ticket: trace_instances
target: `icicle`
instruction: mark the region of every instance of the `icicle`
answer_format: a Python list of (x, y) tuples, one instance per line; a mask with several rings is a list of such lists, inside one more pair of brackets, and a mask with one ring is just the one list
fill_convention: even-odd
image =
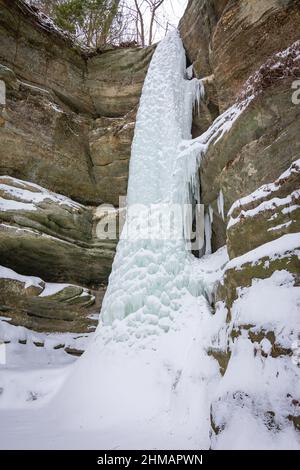
[(205, 214), (204, 224), (205, 222), (205, 254), (207, 255), (212, 253), (212, 247), (211, 243), (212, 235), (212, 223), (209, 212)]
[(209, 205), (209, 214), (211, 222), (212, 224), (213, 222), (213, 209), (211, 205)]
[(193, 64), (189, 66), (186, 70), (186, 76), (188, 80), (191, 80), (193, 77), (194, 73), (194, 69)]
[(224, 191), (220, 190), (217, 202), (218, 207), (218, 211), (221, 216), (223, 221), (225, 221), (224, 208), (224, 197), (223, 192)]

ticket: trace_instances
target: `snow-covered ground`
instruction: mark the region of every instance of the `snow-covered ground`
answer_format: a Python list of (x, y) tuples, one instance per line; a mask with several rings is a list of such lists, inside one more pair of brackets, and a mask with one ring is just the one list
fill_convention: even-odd
[[(234, 352), (225, 376), (221, 377), (217, 362), (205, 352), (217, 342), (221, 349), (228, 340), (228, 329), (237, 328), (245, 324), (253, 324), (256, 330), (275, 331), (281, 347), (289, 347), (296, 339), (295, 332), (299, 331), (299, 316), (300, 288), (294, 288), (290, 273), (281, 271), (264, 280), (253, 280), (252, 286), (241, 290), (232, 308), (232, 323), (226, 326), (227, 311), (222, 302), (216, 305), (216, 314), (212, 315), (206, 299), (202, 296), (197, 299), (196, 309), (194, 299), (189, 292), (181, 299), (186, 311), (175, 317), (173, 327), (169, 332), (150, 336), (143, 345), (129, 346), (128, 342), (111, 341), (107, 343), (91, 334), (82, 347), (88, 347), (88, 352), (78, 361), (59, 350), (53, 350), (54, 341), (67, 341), (60, 335), (51, 335), (45, 349), (34, 346), (27, 336), (27, 345), (15, 343), (7, 366), (0, 366), (0, 447), (6, 449), (12, 448), (37, 449), (81, 448), (88, 449), (206, 449), (212, 446), (217, 449), (281, 449), (299, 449), (299, 438), (288, 421), (283, 418), (279, 429), (268, 429), (263, 420), (265, 410), (271, 408), (278, 417), (290, 412), (285, 397), (299, 393), (299, 367), (291, 357), (275, 358), (265, 356), (272, 346), (266, 338), (259, 343), (251, 343), (244, 334), (233, 344)], [(223, 248), (214, 254), (195, 261), (195, 272), (206, 280), (211, 288), (222, 277), (228, 264), (227, 251)], [(220, 424), (227, 422), (226, 430), (215, 440), (209, 435), (210, 423), (210, 407), (213, 402)], [(232, 398), (238, 389), (241, 396), (251, 397), (240, 408), (238, 403), (232, 404)], [(78, 383), (78, 377), (84, 378), (89, 370), (98, 372), (89, 376), (89, 382)], [(32, 340), (46, 340), (30, 332)], [(80, 402), (78, 402), (78, 386), (80, 390)], [(287, 328), (286, 315), (290, 317)], [(254, 357), (253, 346), (258, 352)]]
[[(215, 340), (221, 349), (226, 349), (228, 339), (232, 354), (225, 376), (218, 383), (211, 398), (216, 425), (224, 430), (218, 437), (213, 439), (212, 446), (216, 449), (300, 449), (300, 437), (291, 422), (293, 418), (299, 416), (299, 404), (298, 399), (300, 391), (300, 343), (299, 339), (300, 323), (300, 287), (294, 287), (294, 277), (286, 270), (275, 271), (269, 279), (253, 279), (251, 286), (239, 289), (238, 297), (234, 303), (231, 311), (232, 319), (229, 325), (224, 322), (228, 312), (223, 303), (217, 304), (216, 317), (224, 320)], [(234, 340), (229, 336), (232, 330), (239, 332)], [(253, 335), (250, 342), (248, 330)], [(292, 349), (293, 356), (287, 352)]]
[[(187, 291), (182, 299), (185, 309), (184, 315), (177, 315), (172, 328), (169, 332), (150, 336), (143, 346), (129, 346), (127, 342), (100, 342), (92, 333), (84, 346), (89, 346), (89, 353), (75, 362), (73, 357), (53, 348), (54, 341), (66, 341), (65, 335), (50, 335), (47, 348), (38, 348), (27, 338), (27, 345), (15, 343), (10, 352), (10, 359), (7, 366), (0, 366), (0, 414), (1, 418), (0, 435), (0, 447), (5, 449), (14, 448), (96, 448), (100, 449), (171, 448), (199, 449), (209, 447), (209, 398), (220, 378), (217, 362), (206, 355), (202, 345), (210, 342), (212, 314), (206, 299), (201, 295), (195, 304), (193, 296)], [(210, 280), (211, 285), (222, 276), (223, 269), (228, 259), (226, 249), (222, 249), (213, 255), (202, 258), (198, 265), (198, 273)], [(78, 406), (76, 391), (78, 387), (77, 377), (84, 377), (87, 370), (98, 370), (89, 383), (81, 382), (80, 387), (81, 406)], [(42, 334), (31, 333), (33, 341), (45, 340)], [(74, 406), (78, 407), (74, 414)]]

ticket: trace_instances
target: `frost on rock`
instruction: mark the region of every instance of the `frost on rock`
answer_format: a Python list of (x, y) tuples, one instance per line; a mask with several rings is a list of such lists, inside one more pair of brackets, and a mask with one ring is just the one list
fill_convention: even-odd
[(41, 290), (43, 290), (45, 284), (43, 280), (37, 277), (31, 276), (27, 276), (21, 275), (12, 270), (12, 269), (4, 267), (5, 266), (0, 266), (0, 279), (16, 280), (23, 284), (24, 284), (24, 288), (26, 289), (33, 286), (38, 288)]

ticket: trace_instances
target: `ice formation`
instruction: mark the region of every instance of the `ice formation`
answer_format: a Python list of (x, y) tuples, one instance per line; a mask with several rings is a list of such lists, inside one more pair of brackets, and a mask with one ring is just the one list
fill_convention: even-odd
[(182, 209), (199, 197), (199, 187), (197, 183), (197, 166), (196, 157), (199, 152), (192, 149), (182, 156), (180, 147), (183, 141), (191, 140), (193, 105), (198, 105), (203, 91), (201, 82), (196, 79), (186, 80), (186, 59), (181, 40), (177, 32), (173, 32), (157, 47), (145, 81), (138, 112), (130, 164), (127, 204), (127, 218), (118, 247), (102, 309), (102, 318), (97, 334), (103, 335), (103, 327), (126, 318), (127, 332), (120, 335), (118, 339), (129, 339), (128, 335), (134, 334), (135, 339), (168, 330), (172, 325), (172, 320), (179, 310), (182, 298), (187, 292), (196, 297), (203, 293), (203, 288), (191, 276), (191, 254), (187, 252), (185, 236), (185, 215)]
[[(191, 138), (193, 108), (203, 93), (202, 84), (197, 80), (187, 80), (185, 51), (177, 31), (169, 34), (158, 46), (154, 54), (142, 92), (131, 155), (126, 221), (118, 246), (101, 312), (99, 326), (85, 354), (77, 363), (53, 405), (59, 418), (64, 417), (71, 429), (102, 429), (100, 444), (107, 447), (116, 444), (130, 448), (129, 435), (135, 447), (194, 448), (209, 447), (209, 401), (207, 396), (219, 374), (218, 366), (212, 358), (207, 356), (202, 346), (206, 329), (200, 326), (211, 315), (206, 293), (222, 272), (221, 266), (227, 261), (226, 249), (218, 258), (217, 269), (208, 274), (206, 268), (187, 249), (185, 218), (181, 215), (182, 208), (199, 198), (199, 186), (197, 180), (198, 148), (191, 148), (182, 153), (182, 148)], [(170, 211), (174, 214), (170, 226), (166, 227), (162, 219), (169, 221)], [(208, 385), (198, 389), (202, 381)], [(111, 435), (109, 444), (104, 440)]]
[(224, 197), (223, 192), (224, 191), (220, 190), (217, 202), (218, 210), (219, 214), (222, 218), (223, 221), (225, 221), (224, 204)]

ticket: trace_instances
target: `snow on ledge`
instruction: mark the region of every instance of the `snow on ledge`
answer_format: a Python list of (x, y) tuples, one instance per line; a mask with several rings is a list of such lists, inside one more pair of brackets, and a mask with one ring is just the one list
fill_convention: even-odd
[(69, 287), (78, 287), (82, 289), (80, 296), (84, 296), (89, 293), (88, 289), (74, 284), (66, 283), (60, 283), (44, 282), (41, 278), (33, 276), (23, 275), (19, 274), (13, 270), (4, 266), (0, 266), (0, 279), (4, 279), (15, 280), (20, 282), (24, 284), (24, 288), (26, 289), (30, 287), (38, 287), (42, 289), (38, 297), (46, 297), (51, 296), (60, 292)]
[(300, 233), (293, 233), (291, 234), (287, 234), (273, 241), (269, 242), (254, 249), (239, 257), (233, 259), (228, 263), (226, 267), (226, 271), (233, 269), (241, 269), (243, 265), (250, 263), (254, 264), (258, 264), (262, 258), (270, 258), (271, 260), (280, 259), (287, 254), (297, 250), (295, 253), (300, 259)]
[[(82, 205), (65, 196), (48, 190), (34, 183), (29, 182), (8, 176), (4, 175), (0, 177), (0, 194), (7, 197), (0, 197), (0, 210), (5, 211), (23, 210), (32, 211), (36, 210), (35, 204), (36, 205), (45, 201), (50, 201), (62, 206), (66, 206), (78, 211), (84, 207)], [(10, 195), (12, 199), (7, 199)]]
[(30, 287), (40, 287), (40, 288), (44, 286), (44, 281), (40, 278), (38, 277), (21, 275), (12, 270), (12, 269), (4, 267), (5, 266), (0, 266), (0, 279), (6, 279), (15, 280), (25, 284), (25, 289), (29, 288)]
[(229, 222), (227, 226), (227, 231), (241, 221), (242, 219), (247, 218), (255, 217), (259, 213), (276, 209), (280, 207), (289, 205), (288, 209), (294, 208), (297, 209), (300, 205), (294, 205), (293, 207), (293, 202), (298, 199), (300, 199), (300, 190), (296, 190), (291, 194), (286, 197), (282, 198), (275, 197), (270, 200), (264, 201), (258, 206), (256, 208), (247, 210), (243, 210), (239, 213), (238, 217), (234, 218), (231, 215)]
[(299, 160), (294, 161), (290, 167), (282, 174), (280, 176), (275, 182), (268, 184), (262, 186), (255, 191), (249, 195), (242, 198), (238, 200), (233, 204), (228, 213), (228, 216), (231, 216), (234, 211), (241, 206), (245, 206), (251, 203), (253, 203), (260, 199), (269, 197), (272, 193), (277, 191), (285, 180), (294, 174), (300, 173), (300, 158)]

